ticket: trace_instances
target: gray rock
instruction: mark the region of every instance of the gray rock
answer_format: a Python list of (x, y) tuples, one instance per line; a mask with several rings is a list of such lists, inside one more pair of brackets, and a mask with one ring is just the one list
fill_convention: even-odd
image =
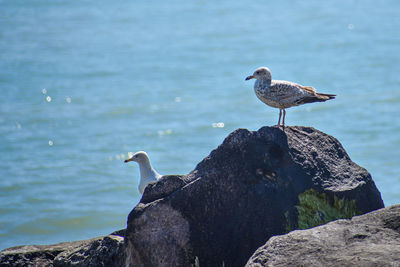
[(338, 220), (325, 225), (306, 230), (297, 230), (284, 235), (272, 237), (266, 244), (258, 249), (249, 260), (246, 267), (275, 266), (329, 266), (333, 267), (352, 266), (400, 266), (400, 205), (382, 209), (363, 215), (354, 217), (350, 220)]
[(145, 189), (146, 193), (142, 195), (141, 203), (148, 203), (158, 199), (162, 198), (171, 194), (178, 189), (182, 187), (187, 184), (188, 180), (186, 176), (182, 175), (164, 175), (156, 182), (150, 182)]
[(59, 254), (64, 251), (71, 251), (82, 245), (85, 241), (77, 241), (75, 242), (67, 242), (51, 245), (29, 245), (13, 247), (5, 249), (0, 252), (0, 266), (52, 266), (54, 258)]
[(126, 233), (126, 229), (123, 229), (115, 231), (110, 234), (111, 235), (119, 236), (124, 238)]
[(31, 245), (14, 247), (6, 249), (0, 252), (0, 266), (85, 266), (122, 266), (125, 259), (123, 247), (123, 237), (115, 235), (107, 235), (109, 236), (100, 237), (87, 240), (71, 242), (67, 242), (51, 245)]
[(71, 251), (66, 251), (58, 254), (53, 263), (55, 267), (58, 266), (62, 267), (73, 266), (81, 266), (79, 267), (92, 266), (117, 267), (122, 266), (125, 259), (123, 251), (123, 237), (110, 235), (104, 237), (93, 239), (89, 242), (86, 243)]
[(170, 176), (146, 188), (141, 201), (129, 215), (125, 240), (126, 266), (190, 266), (197, 258), (201, 266), (243, 266), (256, 249), (266, 242), (271, 236), (283, 234), (295, 229), (306, 229), (341, 218), (350, 218), (355, 215), (366, 213), (383, 207), (383, 201), (369, 173), (363, 168), (352, 162), (340, 143), (333, 137), (309, 127), (286, 127), (285, 131), (276, 127), (263, 127), (258, 132), (239, 129), (230, 134), (219, 147), (206, 158), (187, 176)]

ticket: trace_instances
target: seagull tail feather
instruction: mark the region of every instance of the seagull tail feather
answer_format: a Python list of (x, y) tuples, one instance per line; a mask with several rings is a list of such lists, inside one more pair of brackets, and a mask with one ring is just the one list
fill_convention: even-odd
[(315, 93), (324, 100), (326, 100), (335, 99), (336, 95), (332, 94), (319, 93)]
[(310, 103), (319, 102), (324, 102), (328, 100), (333, 99), (337, 96), (332, 94), (316, 93), (316, 94), (311, 96), (307, 96), (302, 98), (295, 102), (298, 105)]

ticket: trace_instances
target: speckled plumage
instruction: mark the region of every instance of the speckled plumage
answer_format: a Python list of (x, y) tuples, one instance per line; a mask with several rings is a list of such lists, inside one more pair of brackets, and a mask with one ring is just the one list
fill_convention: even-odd
[(257, 79), (254, 85), (254, 90), (258, 98), (264, 103), (272, 107), (279, 108), (280, 112), (278, 123), (279, 126), (281, 117), (283, 110), (283, 127), (285, 123), (285, 109), (288, 108), (308, 103), (319, 102), (323, 102), (330, 99), (334, 99), (336, 95), (329, 94), (317, 93), (314, 87), (307, 86), (303, 86), (299, 84), (287, 81), (277, 80), (272, 80), (270, 70), (265, 67), (260, 67), (251, 75), (246, 78), (246, 81), (253, 78)]

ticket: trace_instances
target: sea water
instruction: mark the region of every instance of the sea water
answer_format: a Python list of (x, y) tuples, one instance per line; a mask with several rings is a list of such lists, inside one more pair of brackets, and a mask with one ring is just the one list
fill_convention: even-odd
[(288, 80), (315, 87), (319, 92), (338, 94), (335, 100), (287, 109), (286, 124), (311, 126), (338, 138), (353, 160), (370, 172), (387, 206), (400, 202), (400, 66), (399, 1), (224, 1), (92, 1), (0, 0), (0, 249), (21, 244), (44, 244), (89, 238), (108, 234), (126, 226), (127, 215), (139, 201), (138, 185), (139, 171), (136, 163), (123, 164), (128, 152), (147, 150), (154, 168), (161, 174), (187, 174), (234, 130), (241, 127), (254, 130), (277, 123), (279, 111), (265, 105), (257, 99), (253, 91), (253, 81), (244, 81), (258, 66), (269, 66), (274, 79)]

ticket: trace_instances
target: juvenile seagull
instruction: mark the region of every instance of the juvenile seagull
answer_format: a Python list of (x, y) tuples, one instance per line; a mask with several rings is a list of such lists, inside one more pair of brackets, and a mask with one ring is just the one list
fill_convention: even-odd
[(261, 67), (256, 69), (252, 75), (248, 76), (245, 80), (249, 80), (255, 78), (254, 90), (258, 98), (264, 103), (272, 107), (279, 108), (280, 110), (278, 122), (277, 126), (279, 126), (283, 110), (282, 126), (285, 127), (285, 118), (286, 112), (284, 109), (308, 103), (319, 102), (323, 102), (327, 100), (334, 99), (336, 95), (331, 94), (317, 93), (314, 87), (308, 86), (303, 86), (299, 84), (287, 81), (277, 80), (272, 80), (270, 70), (266, 67)]
[(131, 161), (135, 161), (139, 164), (140, 172), (140, 182), (138, 188), (140, 193), (143, 194), (145, 188), (150, 182), (157, 181), (158, 179), (162, 177), (162, 175), (161, 175), (154, 170), (151, 165), (150, 162), (149, 158), (146, 152), (143, 151), (139, 151), (132, 155), (132, 157), (124, 161), (126, 163)]

